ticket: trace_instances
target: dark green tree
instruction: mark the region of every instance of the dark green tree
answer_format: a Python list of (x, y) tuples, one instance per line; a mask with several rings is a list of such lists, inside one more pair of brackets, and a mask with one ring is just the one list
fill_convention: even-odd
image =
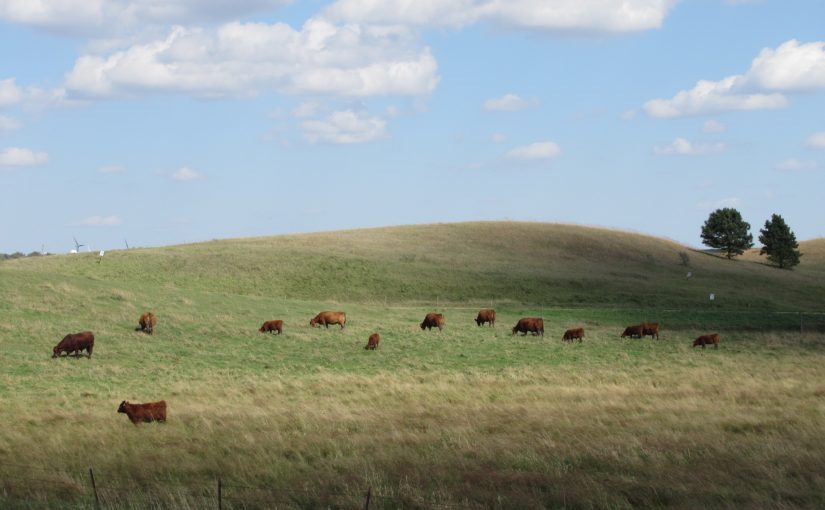
[(753, 238), (749, 231), (751, 225), (743, 220), (739, 211), (733, 208), (721, 208), (711, 213), (708, 219), (702, 227), (701, 236), (704, 244), (711, 247), (724, 250), (729, 260), (735, 255), (739, 255), (753, 246)]
[(759, 240), (763, 246), (759, 254), (767, 254), (768, 260), (775, 264), (780, 268), (791, 268), (799, 263), (801, 255), (798, 249), (798, 244), (794, 234), (779, 214), (773, 214), (770, 220), (766, 220), (764, 228), (760, 230)]

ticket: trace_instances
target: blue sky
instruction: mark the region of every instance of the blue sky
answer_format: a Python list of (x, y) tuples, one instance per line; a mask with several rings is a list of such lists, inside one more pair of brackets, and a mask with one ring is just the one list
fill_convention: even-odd
[(825, 193), (825, 2), (762, 0), (385, 0), (290, 1), (286, 0), (0, 0), (0, 232), (0, 252), (45, 250), (62, 253), (73, 247), (72, 236), (96, 249), (162, 245), (211, 239), (400, 224), (505, 219), (601, 225), (667, 237), (698, 247), (700, 225), (716, 207), (734, 206), (751, 224), (755, 235), (772, 213), (782, 214), (801, 240), (825, 236), (821, 202)]

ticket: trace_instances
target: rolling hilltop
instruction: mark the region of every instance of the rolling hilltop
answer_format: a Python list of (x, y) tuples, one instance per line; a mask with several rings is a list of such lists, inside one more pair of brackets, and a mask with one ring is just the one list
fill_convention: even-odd
[[(379, 228), (335, 232), (223, 240), (177, 246), (109, 252), (100, 265), (95, 254), (67, 255), (11, 261), (0, 266), (2, 273), (78, 281), (90, 280), (119, 286), (144, 285), (286, 299), (344, 302), (429, 303), (513, 303), (544, 306), (682, 308), (707, 307), (710, 293), (716, 293), (715, 308), (724, 309), (777, 310), (821, 310), (825, 301), (825, 240), (802, 243), (803, 263), (791, 272), (767, 266), (756, 249), (735, 261), (686, 248), (672, 241), (626, 232), (570, 225), (511, 222), (480, 222)], [(690, 267), (682, 266), (678, 252), (689, 253)]]

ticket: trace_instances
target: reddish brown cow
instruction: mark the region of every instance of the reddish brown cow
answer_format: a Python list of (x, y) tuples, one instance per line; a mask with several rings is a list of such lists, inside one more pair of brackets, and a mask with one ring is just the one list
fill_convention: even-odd
[(634, 326), (630, 326), (626, 327), (621, 337), (622, 338), (628, 337), (633, 338), (635, 337), (642, 338), (643, 330), (643, 325), (636, 325)]
[(79, 357), (81, 352), (85, 349), (90, 359), (94, 345), (94, 336), (92, 332), (88, 331), (66, 335), (53, 349), (53, 358), (58, 357), (65, 351), (69, 357), (74, 352), (76, 357)]
[(321, 325), (328, 328), (330, 324), (339, 324), (343, 330), (346, 322), (346, 314), (342, 312), (323, 311), (316, 315), (309, 323), (311, 327), (315, 327), (317, 325)]
[(658, 323), (649, 323), (645, 322), (641, 324), (642, 328), (642, 337), (647, 336), (655, 337), (658, 341), (659, 337), (659, 330)]
[(436, 327), (440, 330), (442, 330), (445, 324), (445, 319), (443, 314), (437, 313), (428, 313), (425, 317), (420, 326), (422, 330), (426, 329), (430, 330), (434, 327)]
[(135, 330), (144, 332), (151, 335), (155, 326), (157, 322), (157, 318), (153, 313), (149, 312), (145, 312), (140, 316), (139, 321), (139, 326)]
[(544, 327), (543, 318), (521, 318), (512, 329), (512, 336), (519, 332), (523, 333), (524, 337), (529, 331), (534, 335), (544, 335)]
[(568, 341), (572, 342), (576, 339), (578, 339), (580, 343), (584, 337), (584, 328), (577, 328), (573, 329), (568, 329), (564, 334), (562, 340), (564, 341)]
[(379, 333), (376, 332), (369, 336), (368, 341), (368, 343), (365, 348), (367, 350), (374, 350), (377, 348), (378, 344), (380, 341), (380, 337)]
[(491, 309), (483, 309), (478, 312), (477, 318), (475, 320), (478, 326), (482, 326), (483, 324), (488, 323), (492, 326), (495, 326), (496, 314), (495, 310)]
[(131, 404), (124, 400), (120, 405), (117, 412), (126, 414), (132, 423), (136, 425), (140, 422), (150, 422), (155, 421), (162, 422), (166, 422), (166, 402), (163, 400), (156, 402), (141, 404)]
[(720, 335), (717, 333), (712, 333), (714, 334), (703, 335), (697, 338), (693, 343), (693, 347), (700, 346), (704, 349), (706, 345), (713, 344), (718, 350), (718, 345), (720, 341)]
[(277, 334), (282, 334), (283, 320), (270, 320), (264, 322), (262, 326), (259, 328), (259, 332), (262, 333), (268, 332), (272, 333), (277, 331)]

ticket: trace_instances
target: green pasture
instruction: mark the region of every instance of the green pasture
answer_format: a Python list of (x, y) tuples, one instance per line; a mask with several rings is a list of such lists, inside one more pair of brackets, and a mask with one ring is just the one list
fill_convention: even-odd
[[(691, 267), (680, 266), (676, 243), (626, 233), (566, 226), (510, 222), (409, 227), (228, 241), (107, 253), (101, 262), (93, 255), (56, 256), (0, 262), (0, 506), (16, 508), (94, 508), (88, 468), (93, 468), (105, 508), (217, 508), (217, 479), (223, 482), (223, 508), (362, 508), (367, 487), (374, 495), (371, 508), (629, 508), (633, 507), (726, 508), (825, 507), (825, 335), (817, 332), (825, 289), (817, 241), (795, 272), (767, 267), (753, 254), (734, 262), (690, 251)], [(121, 400), (142, 401), (167, 400), (169, 422), (134, 426), (115, 411)], [(51, 348), (68, 332), (93, 330), (96, 340), (93, 357), (51, 359)], [(624, 326), (647, 320), (661, 323), (661, 340), (619, 339)], [(543, 316), (546, 336), (511, 336), (510, 328), (522, 316)], [(348, 327), (310, 328), (309, 319), (321, 310), (346, 310)], [(691, 348), (695, 336), (717, 330), (723, 335), (719, 350)], [(429, 310), (446, 314), (445, 330), (422, 331), (418, 324)], [(160, 320), (152, 337), (135, 331), (140, 313), (153, 310)], [(498, 314), (495, 328), (475, 326), (476, 310), (492, 305)], [(257, 328), (267, 319), (284, 319), (284, 335), (259, 334)], [(588, 333), (583, 343), (562, 343), (563, 330), (582, 325)], [(370, 333), (382, 334), (377, 352), (363, 350)]]

